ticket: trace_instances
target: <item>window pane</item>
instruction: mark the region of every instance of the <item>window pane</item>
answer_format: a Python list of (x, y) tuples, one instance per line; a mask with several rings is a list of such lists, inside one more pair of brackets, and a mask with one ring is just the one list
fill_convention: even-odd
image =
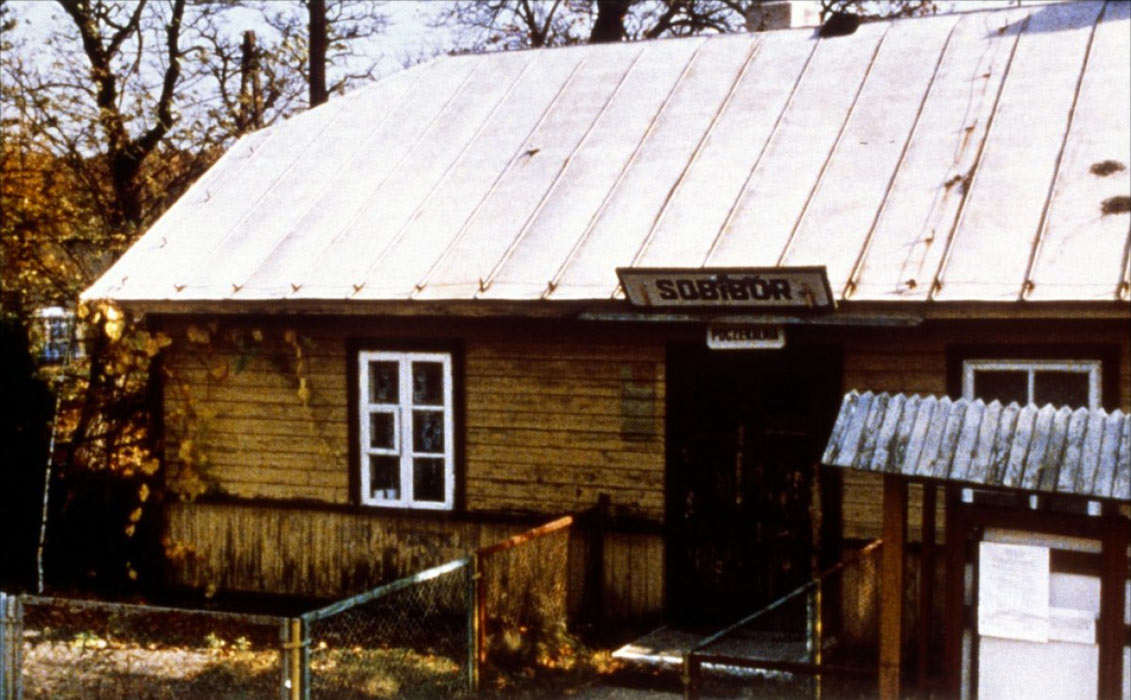
[(400, 458), (395, 456), (370, 456), (370, 484), (371, 496), (390, 499), (400, 499)]
[(370, 414), (370, 446), (374, 448), (396, 449), (395, 434), (395, 423), (394, 414), (389, 412), (380, 412)]
[(1028, 371), (990, 370), (982, 370), (974, 372), (974, 397), (983, 399), (987, 403), (996, 399), (1003, 404), (1015, 402), (1021, 405), (1025, 405), (1029, 402), (1028, 391)]
[(369, 403), (396, 403), (398, 399), (398, 362), (379, 361), (369, 363)]
[(413, 496), (416, 501), (444, 502), (444, 460), (433, 458), (415, 458), (414, 463)]
[(1048, 403), (1058, 406), (1069, 406), (1073, 408), (1089, 407), (1089, 375), (1083, 372), (1039, 371), (1035, 373), (1034, 385), (1035, 403), (1042, 406)]
[(440, 411), (422, 411), (418, 410), (413, 412), (413, 448), (414, 452), (443, 453), (444, 449), (444, 414)]
[(443, 405), (443, 364), (438, 362), (414, 362), (412, 371), (413, 391), (413, 402), (417, 404), (438, 405)]

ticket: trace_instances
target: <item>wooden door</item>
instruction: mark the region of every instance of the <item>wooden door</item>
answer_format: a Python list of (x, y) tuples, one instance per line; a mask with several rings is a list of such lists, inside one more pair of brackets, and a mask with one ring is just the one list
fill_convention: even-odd
[(712, 352), (700, 347), (673, 347), (669, 355), (669, 461), (668, 522), (673, 526), (669, 549), (669, 609), (681, 621), (712, 623), (737, 618), (802, 585), (811, 575), (813, 554), (813, 479), (819, 455), (839, 398), (839, 354), (826, 346), (754, 353)]

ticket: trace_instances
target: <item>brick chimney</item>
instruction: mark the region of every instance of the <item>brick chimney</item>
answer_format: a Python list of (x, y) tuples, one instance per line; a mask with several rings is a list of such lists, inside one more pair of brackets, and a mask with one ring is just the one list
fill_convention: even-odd
[(763, 2), (754, 2), (749, 5), (745, 13), (747, 30), (752, 32), (812, 26), (820, 26), (820, 13), (821, 5), (819, 0), (767, 0)]

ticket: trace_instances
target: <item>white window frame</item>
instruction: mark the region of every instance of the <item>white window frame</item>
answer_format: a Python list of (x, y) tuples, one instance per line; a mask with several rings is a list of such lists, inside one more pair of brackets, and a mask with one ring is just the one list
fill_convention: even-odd
[[(358, 429), (360, 502), (364, 505), (415, 509), (452, 510), (454, 501), (455, 461), (454, 405), (453, 400), (452, 354), (447, 352), (410, 352), (382, 351), (359, 351), (358, 356)], [(413, 461), (415, 457), (444, 459), (444, 501), (424, 501), (415, 499), (413, 491)], [(414, 409), (442, 410), (444, 418), (444, 436), (443, 453), (415, 452), (413, 448)], [(412, 367), (414, 362), (440, 363), (443, 369), (442, 404), (414, 404), (412, 394)], [(400, 482), (399, 497), (393, 498), (372, 493), (370, 475), (370, 458), (374, 455), (394, 456), (400, 459)], [(371, 403), (369, 393), (369, 368), (371, 362), (392, 362), (398, 365), (398, 394), (396, 403)], [(373, 448), (370, 437), (371, 425), (370, 416), (376, 413), (392, 413), (394, 423), (394, 444), (392, 448)]]
[(975, 373), (979, 371), (1014, 371), (1027, 373), (1027, 392), (1028, 402), (1032, 404), (1034, 397), (1035, 373), (1045, 371), (1052, 371), (1088, 374), (1089, 409), (1101, 408), (1102, 398), (1102, 362), (1098, 360), (1040, 360), (1018, 359), (971, 359), (963, 361), (962, 396), (969, 401), (974, 399)]

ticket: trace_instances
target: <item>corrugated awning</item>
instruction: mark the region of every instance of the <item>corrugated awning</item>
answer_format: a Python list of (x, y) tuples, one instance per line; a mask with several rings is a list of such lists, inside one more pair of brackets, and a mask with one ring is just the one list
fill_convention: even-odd
[(1100, 409), (1008, 404), (942, 397), (879, 393), (851, 391), (844, 398), (822, 460), (827, 465), (920, 478), (1031, 491), (1131, 501), (1131, 417), (1118, 410), (1108, 413)]

